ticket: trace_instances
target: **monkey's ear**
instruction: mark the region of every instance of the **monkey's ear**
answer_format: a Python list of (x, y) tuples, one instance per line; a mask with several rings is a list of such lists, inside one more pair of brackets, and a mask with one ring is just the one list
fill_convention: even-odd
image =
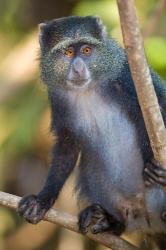
[(39, 40), (41, 51), (44, 52), (48, 51), (55, 42), (55, 34), (54, 36), (55, 30), (55, 20), (51, 21), (50, 21), (43, 23), (39, 24)]
[(101, 36), (101, 37), (105, 39), (108, 35), (107, 32), (106, 27), (103, 23), (100, 17), (98, 16), (93, 17), (95, 18), (96, 22), (100, 32)]
[(40, 23), (38, 26), (39, 40), (39, 42), (42, 49), (43, 46), (43, 37), (44, 31), (46, 27), (47, 24), (45, 23)]
[(43, 32), (44, 28), (46, 27), (46, 23), (42, 23), (38, 24), (38, 26), (39, 32)]

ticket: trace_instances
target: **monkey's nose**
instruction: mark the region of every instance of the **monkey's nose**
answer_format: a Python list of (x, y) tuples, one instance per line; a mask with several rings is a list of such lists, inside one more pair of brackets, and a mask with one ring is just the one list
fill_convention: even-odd
[(85, 65), (83, 60), (80, 58), (76, 58), (73, 62), (73, 68), (74, 72), (80, 75), (81, 76), (85, 69)]
[(77, 57), (72, 61), (71, 65), (67, 79), (68, 83), (70, 83), (74, 84), (78, 86), (79, 85), (83, 85), (88, 82), (90, 81), (90, 73), (86, 65), (86, 64), (82, 58), (78, 57)]

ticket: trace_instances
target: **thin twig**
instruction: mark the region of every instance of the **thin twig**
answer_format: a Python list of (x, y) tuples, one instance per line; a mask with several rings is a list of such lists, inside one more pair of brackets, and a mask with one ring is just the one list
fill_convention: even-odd
[[(115, 236), (108, 233), (104, 233), (96, 235), (89, 233), (86, 235), (91, 239), (113, 250), (137, 250), (139, 249), (126, 241), (120, 238)], [(71, 215), (64, 212), (61, 212), (55, 209), (50, 209), (44, 218), (45, 221), (48, 221), (52, 223), (58, 224), (58, 225), (75, 232), (79, 233), (78, 227), (77, 224), (77, 217)], [(8, 207), (16, 210), (19, 202), (21, 198), (17, 196), (3, 192), (0, 191), (0, 204), (6, 207)]]

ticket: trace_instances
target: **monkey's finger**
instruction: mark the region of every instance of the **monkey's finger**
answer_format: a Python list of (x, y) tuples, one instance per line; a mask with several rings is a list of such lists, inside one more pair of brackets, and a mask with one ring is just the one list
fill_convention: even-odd
[(105, 218), (101, 220), (97, 223), (91, 226), (91, 232), (94, 234), (100, 233), (105, 231), (109, 229), (110, 227), (109, 221)]
[(145, 168), (144, 170), (147, 176), (150, 181), (151, 182), (155, 181), (156, 183), (164, 186), (166, 185), (166, 178), (157, 176), (154, 172), (150, 171), (149, 168)]
[(145, 171), (144, 169), (143, 176), (143, 177), (145, 184), (146, 187), (149, 187), (155, 184), (156, 184), (156, 180), (155, 182)]
[(153, 162), (151, 163), (146, 163), (146, 167), (145, 165), (146, 171), (148, 171), (150, 173), (151, 172), (155, 175), (159, 177), (161, 177), (166, 178), (166, 170), (162, 169), (161, 166), (157, 165), (156, 166)]
[(145, 186), (148, 187), (152, 186), (153, 185), (157, 183), (147, 175), (145, 179), (144, 177), (145, 182)]
[(164, 170), (160, 165), (158, 161), (157, 163), (157, 161), (153, 159), (151, 163), (147, 165), (149, 166), (148, 167), (151, 171), (157, 175), (157, 176), (166, 178), (166, 170)]
[(81, 233), (86, 234), (88, 232), (88, 228), (91, 223), (92, 219), (92, 209), (91, 211), (90, 207), (88, 207), (82, 211), (81, 212), (79, 215), (79, 219), (78, 223), (79, 229)]
[(98, 219), (96, 220), (101, 220), (105, 218), (106, 216), (106, 211), (98, 204), (93, 204), (92, 207), (92, 217), (94, 220)]
[(18, 209), (17, 210), (19, 214), (20, 215), (22, 216), (27, 207), (30, 207), (34, 205), (35, 203), (36, 196), (34, 195), (29, 195), (24, 197), (20, 200), (20, 201), (18, 205)]

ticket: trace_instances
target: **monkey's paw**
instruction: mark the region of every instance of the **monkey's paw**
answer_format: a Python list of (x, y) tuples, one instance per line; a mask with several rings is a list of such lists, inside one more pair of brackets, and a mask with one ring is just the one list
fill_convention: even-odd
[(125, 229), (125, 227), (124, 223), (123, 223), (118, 220), (113, 216), (109, 214), (98, 204), (94, 204), (84, 209), (79, 215), (79, 221), (78, 223), (80, 232), (84, 234), (86, 234), (88, 231), (89, 226), (91, 231), (94, 234), (100, 233), (105, 231), (109, 231), (114, 234), (117, 235), (121, 235)]
[(148, 186), (158, 183), (157, 184), (163, 185), (161, 186), (166, 186), (166, 170), (162, 169), (160, 165), (157, 161), (153, 159), (151, 162), (146, 163), (143, 174), (145, 182), (145, 185)]
[(35, 224), (42, 220), (44, 216), (51, 206), (51, 200), (50, 202), (47, 200), (41, 199), (39, 196), (35, 195), (30, 195), (23, 197), (20, 201), (18, 205), (18, 209), (17, 209), (20, 216), (21, 216), (27, 221), (33, 224)]

